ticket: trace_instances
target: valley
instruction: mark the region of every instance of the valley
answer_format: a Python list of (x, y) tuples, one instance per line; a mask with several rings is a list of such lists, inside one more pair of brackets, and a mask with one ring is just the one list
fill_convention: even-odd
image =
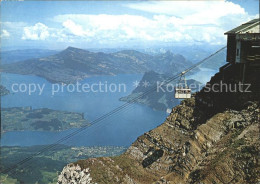
[[(17, 168), (12, 174), (8, 175), (0, 174), (0, 182), (6, 184), (17, 184), (24, 183), (28, 184), (32, 183), (47, 184), (53, 184), (57, 182), (58, 171), (62, 169), (68, 162), (73, 162), (80, 159), (92, 158), (94, 157), (115, 156), (123, 153), (126, 149), (125, 147), (115, 146), (108, 146), (78, 147), (72, 146), (58, 145), (53, 149), (43, 153), (34, 158), (30, 161), (30, 165), (26, 167)], [(1, 162), (0, 171), (7, 169), (17, 162), (30, 156), (47, 147), (49, 145), (37, 145), (28, 147), (11, 146), (1, 146)]]

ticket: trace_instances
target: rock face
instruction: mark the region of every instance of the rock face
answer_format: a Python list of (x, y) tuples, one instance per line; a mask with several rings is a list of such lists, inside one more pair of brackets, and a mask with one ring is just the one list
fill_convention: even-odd
[(94, 184), (91, 182), (92, 180), (91, 176), (90, 178), (89, 168), (83, 169), (79, 168), (81, 167), (77, 165), (76, 166), (72, 164), (70, 164), (65, 167), (64, 168), (60, 175), (59, 175), (57, 184)]
[[(139, 183), (148, 184), (154, 183), (159, 184), (164, 183), (175, 184), (184, 183), (202, 183), (206, 184), (217, 183), (255, 183), (260, 182), (260, 167), (259, 163), (260, 159), (259, 154), (260, 150), (259, 131), (259, 118), (260, 111), (258, 102), (250, 104), (240, 111), (234, 110), (226, 110), (213, 115), (205, 109), (197, 109), (197, 105), (194, 98), (182, 102), (180, 106), (175, 107), (172, 112), (164, 123), (155, 129), (148, 132), (138, 138), (123, 155), (117, 157), (109, 158), (105, 157), (78, 161), (77, 164), (84, 168), (90, 168), (90, 172), (94, 182), (99, 183), (118, 183), (135, 184)], [(204, 118), (210, 116), (210, 118)]]

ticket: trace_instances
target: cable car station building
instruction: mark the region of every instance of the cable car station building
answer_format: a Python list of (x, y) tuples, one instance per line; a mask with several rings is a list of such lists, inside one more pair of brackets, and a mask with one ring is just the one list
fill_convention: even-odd
[[(216, 87), (217, 90), (210, 90), (209, 92), (204, 89), (196, 95), (196, 103), (204, 105), (208, 107), (213, 107), (213, 109), (222, 109), (226, 108), (226, 104), (229, 104), (229, 107), (235, 109), (243, 106), (243, 104), (249, 101), (260, 100), (260, 32), (260, 23), (259, 19), (254, 19), (235, 28), (225, 33), (227, 36), (227, 57), (226, 55), (227, 64), (221, 67), (219, 72), (215, 74), (207, 84), (207, 85), (212, 86), (215, 84), (220, 84), (220, 81), (223, 85), (223, 91), (219, 90), (219, 86)], [(239, 89), (238, 84), (242, 84), (242, 91)], [(244, 92), (248, 90), (251, 92)]]
[(248, 75), (248, 72), (251, 72), (251, 69), (257, 69), (260, 65), (260, 23), (259, 19), (254, 19), (235, 28), (225, 33), (226, 36), (227, 34), (227, 60), (228, 64), (223, 66), (221, 69), (222, 70), (230, 66), (231, 65), (236, 65), (236, 68), (239, 68), (240, 72), (238, 73), (240, 81), (245, 82), (246, 78), (245, 76)]

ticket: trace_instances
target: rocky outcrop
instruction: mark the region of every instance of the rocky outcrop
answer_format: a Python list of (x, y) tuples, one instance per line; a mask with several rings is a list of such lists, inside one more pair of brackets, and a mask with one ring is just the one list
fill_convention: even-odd
[(80, 166), (71, 164), (70, 164), (65, 167), (64, 168), (60, 175), (59, 175), (57, 184), (90, 184), (94, 184), (91, 182), (92, 180), (91, 176), (90, 178), (89, 168), (83, 169), (80, 168)]
[(138, 138), (129, 148), (125, 153), (120, 156), (110, 158), (104, 157), (78, 161), (74, 163), (82, 168), (90, 168), (90, 173), (94, 183), (113, 183), (136, 184), (141, 183), (146, 184), (157, 183), (155, 184), (190, 183), (255, 183), (260, 182), (260, 177), (259, 152), (260, 152), (259, 129), (260, 115), (259, 102), (253, 102), (245, 104), (245, 107), (240, 111), (228, 109), (222, 112), (214, 113), (209, 109), (208, 110), (196, 103), (195, 97), (182, 102), (180, 106), (175, 107), (164, 123), (155, 129), (148, 132)]

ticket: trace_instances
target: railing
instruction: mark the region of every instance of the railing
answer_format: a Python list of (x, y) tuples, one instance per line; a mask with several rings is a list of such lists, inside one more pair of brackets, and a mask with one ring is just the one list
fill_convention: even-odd
[(260, 33), (247, 33), (243, 34), (238, 34), (237, 37), (238, 40), (252, 40), (253, 41), (260, 40)]
[(252, 56), (247, 56), (246, 59), (248, 61), (254, 62), (255, 61), (260, 61), (260, 55), (250, 55)]

